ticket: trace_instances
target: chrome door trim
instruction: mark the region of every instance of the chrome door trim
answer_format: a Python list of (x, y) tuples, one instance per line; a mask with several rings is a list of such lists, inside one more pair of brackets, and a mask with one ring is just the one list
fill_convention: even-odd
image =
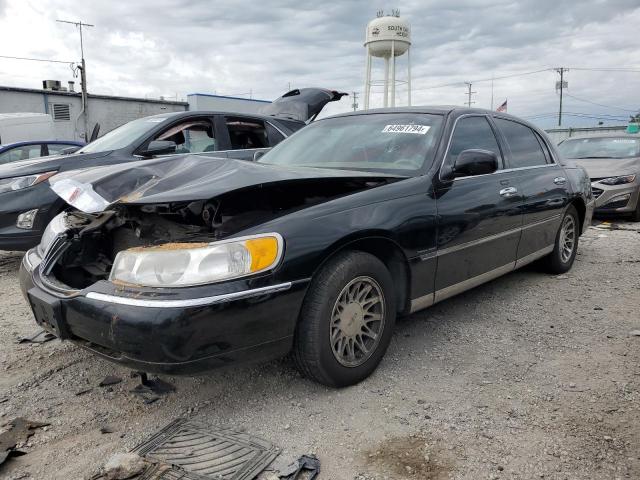
[(514, 270), (516, 262), (510, 262), (510, 263), (489, 271), (436, 291), (434, 297), (434, 303), (436, 303), (479, 285), (488, 281), (492, 280), (509, 272)]
[(541, 220), (525, 225), (523, 225), (522, 230), (526, 229), (531, 228), (542, 225), (543, 224), (561, 219), (563, 215), (561, 214), (557, 214), (552, 216), (545, 219)]
[(413, 313), (431, 306), (434, 304), (434, 293), (432, 292), (428, 294), (411, 300), (410, 313)]
[(518, 233), (522, 230), (522, 226), (518, 226), (518, 227), (485, 237), (460, 244), (452, 246), (447, 248), (441, 249), (437, 251), (436, 256), (441, 256), (445, 255), (467, 248), (481, 244), (498, 239), (502, 237)]
[(547, 255), (552, 252), (556, 245), (553, 244), (518, 259), (516, 262), (515, 268), (517, 269), (532, 262), (541, 258)]

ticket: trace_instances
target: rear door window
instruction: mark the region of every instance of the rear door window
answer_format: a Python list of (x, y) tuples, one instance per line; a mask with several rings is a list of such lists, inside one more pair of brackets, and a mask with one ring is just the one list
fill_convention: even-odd
[(547, 159), (537, 138), (533, 130), (522, 124), (512, 121), (496, 117), (495, 121), (505, 138), (511, 154), (511, 167), (516, 168), (529, 167), (543, 165), (547, 165)]
[(36, 144), (34, 145), (30, 145), (19, 147), (14, 148), (1, 154), (0, 155), (0, 164), (9, 163), (15, 161), (25, 160), (40, 157), (42, 156), (42, 144)]
[(229, 135), (232, 150), (246, 149), (266, 148), (270, 146), (267, 130), (263, 121), (251, 118), (235, 117), (226, 117), (225, 120)]
[(176, 154), (195, 153), (212, 152), (217, 150), (217, 144), (214, 132), (213, 124), (207, 119), (193, 119), (181, 122), (170, 127), (154, 137), (153, 140), (157, 140), (172, 141), (176, 143)]

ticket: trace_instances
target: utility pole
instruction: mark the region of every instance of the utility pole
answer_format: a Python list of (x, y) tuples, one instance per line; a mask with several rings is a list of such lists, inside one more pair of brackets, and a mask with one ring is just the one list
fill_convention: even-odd
[(81, 21), (76, 22), (64, 20), (56, 20), (57, 22), (71, 24), (79, 28), (81, 55), (81, 88), (82, 110), (78, 118), (82, 115), (84, 122), (84, 136), (85, 142), (89, 143), (88, 122), (88, 93), (87, 89), (86, 66), (83, 47), (83, 38), (82, 27), (94, 27), (94, 25), (85, 23)]
[(568, 87), (568, 82), (564, 82), (564, 73), (568, 71), (568, 68), (560, 67), (555, 70), (560, 74), (560, 81), (556, 83), (556, 92), (559, 88), (560, 93), (559, 100), (558, 125), (560, 128), (562, 121), (563, 96), (563, 90)]
[(358, 109), (358, 105), (357, 101), (358, 93), (355, 91), (353, 91), (352, 94), (353, 98), (353, 102), (352, 105), (353, 111), (356, 111)]
[(468, 91), (466, 95), (467, 95), (468, 99), (467, 102), (467, 106), (470, 108), (473, 103), (474, 105), (475, 101), (472, 101), (472, 95), (478, 93), (474, 91), (472, 91), (472, 83), (470, 82), (465, 82), (465, 83), (468, 87)]

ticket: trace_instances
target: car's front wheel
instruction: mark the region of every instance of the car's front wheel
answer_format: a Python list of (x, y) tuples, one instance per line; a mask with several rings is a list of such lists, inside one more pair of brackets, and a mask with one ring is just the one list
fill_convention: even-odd
[(573, 205), (569, 206), (564, 215), (559, 229), (557, 233), (555, 242), (554, 249), (545, 259), (547, 268), (551, 273), (559, 274), (564, 273), (571, 269), (577, 253), (579, 238), (579, 218), (577, 210)]
[(313, 278), (303, 304), (296, 332), (293, 355), (298, 368), (305, 376), (328, 386), (341, 387), (357, 383), (370, 375), (380, 362), (389, 344), (395, 322), (396, 309), (392, 278), (384, 263), (374, 256), (364, 252), (350, 251), (339, 254), (328, 262)]

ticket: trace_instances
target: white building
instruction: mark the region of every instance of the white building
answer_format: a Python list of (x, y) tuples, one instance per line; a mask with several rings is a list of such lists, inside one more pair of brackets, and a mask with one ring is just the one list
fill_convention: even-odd
[[(81, 97), (79, 92), (70, 92), (51, 90), (10, 87), (0, 86), (0, 113), (12, 113), (23, 112), (44, 113), (52, 115), (54, 122), (55, 139), (62, 140), (84, 140), (84, 122), (80, 116), (81, 110)], [(88, 128), (90, 132), (96, 123), (100, 124), (100, 135), (105, 133), (127, 122), (141, 117), (168, 112), (184, 111), (189, 109), (188, 104), (185, 102), (88, 94)]]
[[(100, 124), (100, 135), (134, 119), (162, 113), (192, 110), (208, 110), (243, 113), (257, 113), (262, 106), (269, 103), (268, 101), (198, 93), (187, 95), (188, 102), (88, 94), (88, 129), (90, 133), (96, 124)], [(55, 140), (84, 140), (84, 122), (81, 115), (82, 105), (80, 93), (60, 90), (23, 88), (0, 86), (0, 113), (16, 113), (25, 112), (50, 114), (54, 120)]]

